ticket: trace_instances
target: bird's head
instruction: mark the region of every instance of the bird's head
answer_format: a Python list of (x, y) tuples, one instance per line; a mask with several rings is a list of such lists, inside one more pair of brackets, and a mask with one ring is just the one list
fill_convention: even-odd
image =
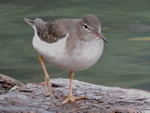
[(81, 20), (81, 22), (83, 29), (89, 33), (91, 33), (95, 35), (101, 39), (105, 41), (104, 42), (108, 43), (107, 42), (107, 39), (102, 35), (101, 30), (101, 25), (99, 20), (96, 16), (90, 15), (86, 15), (88, 16), (84, 16)]

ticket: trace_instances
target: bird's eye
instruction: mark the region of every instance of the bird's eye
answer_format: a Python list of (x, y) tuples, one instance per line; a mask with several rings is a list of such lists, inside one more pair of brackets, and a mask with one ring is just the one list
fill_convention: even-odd
[(88, 28), (88, 26), (87, 25), (83, 25), (84, 29), (87, 30)]

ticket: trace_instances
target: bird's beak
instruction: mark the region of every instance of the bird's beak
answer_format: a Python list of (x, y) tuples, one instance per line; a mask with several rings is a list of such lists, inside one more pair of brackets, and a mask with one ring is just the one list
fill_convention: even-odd
[(33, 26), (35, 24), (34, 20), (28, 19), (30, 18), (24, 18), (24, 21), (30, 25), (31, 26)]
[(95, 34), (96, 36), (103, 40), (104, 40), (105, 44), (106, 43), (109, 41), (98, 31), (96, 31)]

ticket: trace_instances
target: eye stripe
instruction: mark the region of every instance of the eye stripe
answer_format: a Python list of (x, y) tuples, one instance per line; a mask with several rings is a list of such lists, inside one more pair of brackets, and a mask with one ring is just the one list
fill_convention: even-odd
[(88, 28), (89, 27), (85, 24), (84, 23), (83, 27), (86, 31)]
[(82, 24), (84, 29), (87, 30), (91, 30), (92, 28), (86, 24), (84, 23)]

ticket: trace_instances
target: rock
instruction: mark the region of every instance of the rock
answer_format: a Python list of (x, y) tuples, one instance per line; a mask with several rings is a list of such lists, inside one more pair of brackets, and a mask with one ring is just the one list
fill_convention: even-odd
[(18, 86), (23, 86), (24, 84), (14, 79), (2, 74), (0, 74), (0, 94), (2, 94), (6, 93), (12, 88), (17, 85)]
[(125, 89), (117, 87), (109, 87), (91, 84), (89, 83), (81, 82), (77, 80), (73, 80), (73, 95), (78, 96), (86, 96), (86, 99), (77, 101), (74, 103), (68, 103), (64, 105), (62, 103), (65, 99), (65, 95), (67, 95), (69, 90), (69, 81), (68, 79), (64, 79), (58, 78), (60, 79), (53, 79), (51, 80), (54, 93), (53, 97), (51, 100), (48, 90), (46, 96), (44, 96), (44, 86), (32, 83), (29, 83), (25, 85), (21, 85), (21, 88), (12, 92), (8, 92), (0, 95), (0, 113), (54, 113), (145, 113), (150, 113), (150, 93), (146, 91), (134, 89)]

